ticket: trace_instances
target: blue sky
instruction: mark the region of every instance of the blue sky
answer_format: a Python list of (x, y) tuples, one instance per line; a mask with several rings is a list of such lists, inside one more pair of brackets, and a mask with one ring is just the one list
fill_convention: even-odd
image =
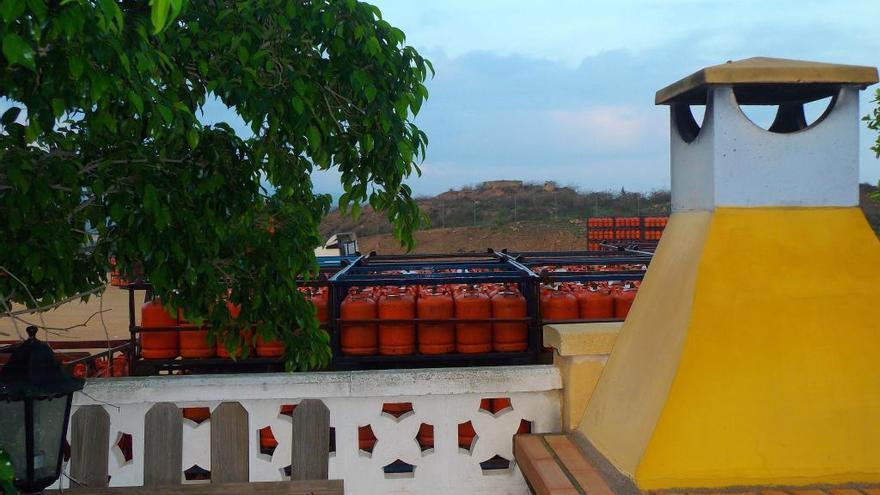
[[(873, 0), (814, 1), (774, 0), (699, 1), (695, 0), (623, 0), (618, 2), (487, 0), (373, 0), (381, 9), (386, 20), (407, 32), (407, 41), (433, 62), (438, 74), (427, 85), (431, 94), (416, 122), (429, 134), (430, 144), (423, 177), (409, 181), (417, 194), (430, 194), (490, 179), (552, 180), (589, 190), (669, 188), (667, 108), (653, 106), (654, 91), (704, 66), (752, 56), (767, 56), (880, 66), (880, 37), (875, 26), (880, 16), (880, 2)], [(875, 182), (880, 178), (880, 163), (867, 148), (872, 135), (862, 129), (861, 178)], [(336, 178), (332, 173), (313, 177), (317, 191), (337, 193)], [(863, 93), (862, 112), (867, 113), (872, 91)]]
[[(880, 66), (879, 0), (620, 0), (613, 2), (562, 0), (369, 0), (380, 7), (386, 20), (405, 31), (408, 42), (433, 62), (437, 75), (426, 83), (431, 94), (415, 122), (428, 134), (430, 142), (422, 176), (408, 181), (417, 195), (431, 195), (487, 180), (514, 179), (539, 182), (550, 180), (588, 190), (648, 190), (669, 188), (668, 108), (653, 106), (654, 91), (702, 67), (754, 56), (763, 56)], [(877, 136), (861, 124), (860, 179), (876, 183), (880, 178), (880, 162), (868, 148)], [(228, 121), (244, 135), (251, 132), (227, 109), (215, 101), (205, 106), (204, 122)], [(338, 174), (333, 171), (314, 174), (315, 191), (340, 195)], [(862, 114), (870, 112), (875, 87), (862, 93)], [(0, 111), (5, 110), (9, 102), (1, 100)]]

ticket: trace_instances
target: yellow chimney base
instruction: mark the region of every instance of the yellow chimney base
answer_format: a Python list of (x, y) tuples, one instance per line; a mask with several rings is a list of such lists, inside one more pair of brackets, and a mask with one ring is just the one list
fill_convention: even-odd
[(642, 288), (578, 429), (619, 471), (633, 478), (640, 490), (679, 488), (860, 483), (880, 483), (880, 243), (858, 208), (719, 208), (712, 213), (674, 213)]

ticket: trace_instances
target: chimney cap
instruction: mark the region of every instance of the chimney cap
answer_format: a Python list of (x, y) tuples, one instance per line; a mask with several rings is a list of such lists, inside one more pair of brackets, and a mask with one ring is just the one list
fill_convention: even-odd
[(858, 85), (864, 88), (879, 81), (876, 67), (835, 64), (763, 57), (754, 57), (704, 68), (658, 91), (655, 97), (655, 105), (666, 105), (679, 103), (688, 104), (705, 104), (708, 87), (714, 85), (732, 85), (739, 104), (774, 104), (796, 102), (808, 102), (836, 95), (839, 87), (843, 85)]

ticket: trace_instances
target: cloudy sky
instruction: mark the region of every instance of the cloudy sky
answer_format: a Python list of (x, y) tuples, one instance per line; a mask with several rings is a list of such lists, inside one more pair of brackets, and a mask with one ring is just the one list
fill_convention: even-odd
[[(752, 56), (767, 56), (880, 66), (880, 37), (875, 26), (880, 18), (880, 0), (841, 0), (834, 2), (815, 0), (627, 0), (612, 2), (564, 0), (543, 1), (501, 0), (371, 0), (381, 8), (385, 19), (407, 32), (407, 41), (433, 62), (438, 74), (427, 85), (431, 94), (416, 122), (429, 134), (430, 144), (423, 177), (410, 181), (416, 193), (426, 195), (490, 179), (553, 180), (588, 190), (669, 188), (667, 108), (653, 106), (654, 91), (701, 67)], [(880, 163), (867, 148), (873, 135), (862, 129), (861, 178), (876, 182), (880, 176)], [(336, 177), (332, 174), (314, 177), (318, 191), (337, 193)], [(867, 113), (872, 95), (864, 92), (861, 112)]]

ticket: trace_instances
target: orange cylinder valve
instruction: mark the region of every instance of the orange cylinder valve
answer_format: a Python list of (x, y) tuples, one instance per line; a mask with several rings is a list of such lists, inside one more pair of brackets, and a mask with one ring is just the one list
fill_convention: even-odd
[[(178, 356), (178, 338), (177, 331), (169, 331), (141, 332), (141, 356), (146, 359), (170, 359)], [(177, 321), (165, 311), (159, 299), (155, 299), (141, 306), (141, 326), (146, 329), (161, 327), (173, 327), (177, 325)]]
[[(528, 346), (528, 328), (527, 323), (510, 323), (496, 322), (493, 326), (493, 349), (498, 352), (513, 352), (526, 350)], [(492, 314), (494, 318), (521, 318), (527, 316), (527, 307), (526, 300), (517, 290), (503, 289), (497, 293), (491, 298)]]
[(622, 291), (618, 292), (613, 296), (614, 316), (616, 318), (625, 319), (635, 299), (637, 293), (637, 289), (625, 289)]
[[(418, 351), (423, 354), (443, 354), (455, 351), (455, 326), (451, 323), (418, 323)], [(417, 310), (418, 318), (425, 319), (441, 320), (454, 318), (455, 310), (453, 298), (444, 292), (423, 290), (417, 301)]]
[[(379, 353), (383, 355), (401, 355), (412, 354), (415, 350), (415, 323), (379, 323), (378, 329)], [(407, 292), (401, 291), (390, 291), (387, 295), (380, 299), (378, 305), (378, 316), (380, 320), (415, 319), (416, 309), (414, 298)]]
[[(484, 323), (473, 322), (471, 323), (456, 323), (456, 350), (461, 353), (479, 353), (492, 351), (492, 324), (488, 322)], [(491, 304), (487, 295), (481, 292), (475, 286), (467, 289), (454, 298), (455, 315), (457, 319), (476, 319), (491, 318)]]
[[(343, 323), (340, 336), (342, 353), (348, 355), (372, 355), (377, 353), (378, 349), (377, 327), (375, 323)], [(341, 304), (340, 309), (341, 319), (361, 320), (377, 318), (377, 310), (375, 301), (365, 291), (349, 295)]]

